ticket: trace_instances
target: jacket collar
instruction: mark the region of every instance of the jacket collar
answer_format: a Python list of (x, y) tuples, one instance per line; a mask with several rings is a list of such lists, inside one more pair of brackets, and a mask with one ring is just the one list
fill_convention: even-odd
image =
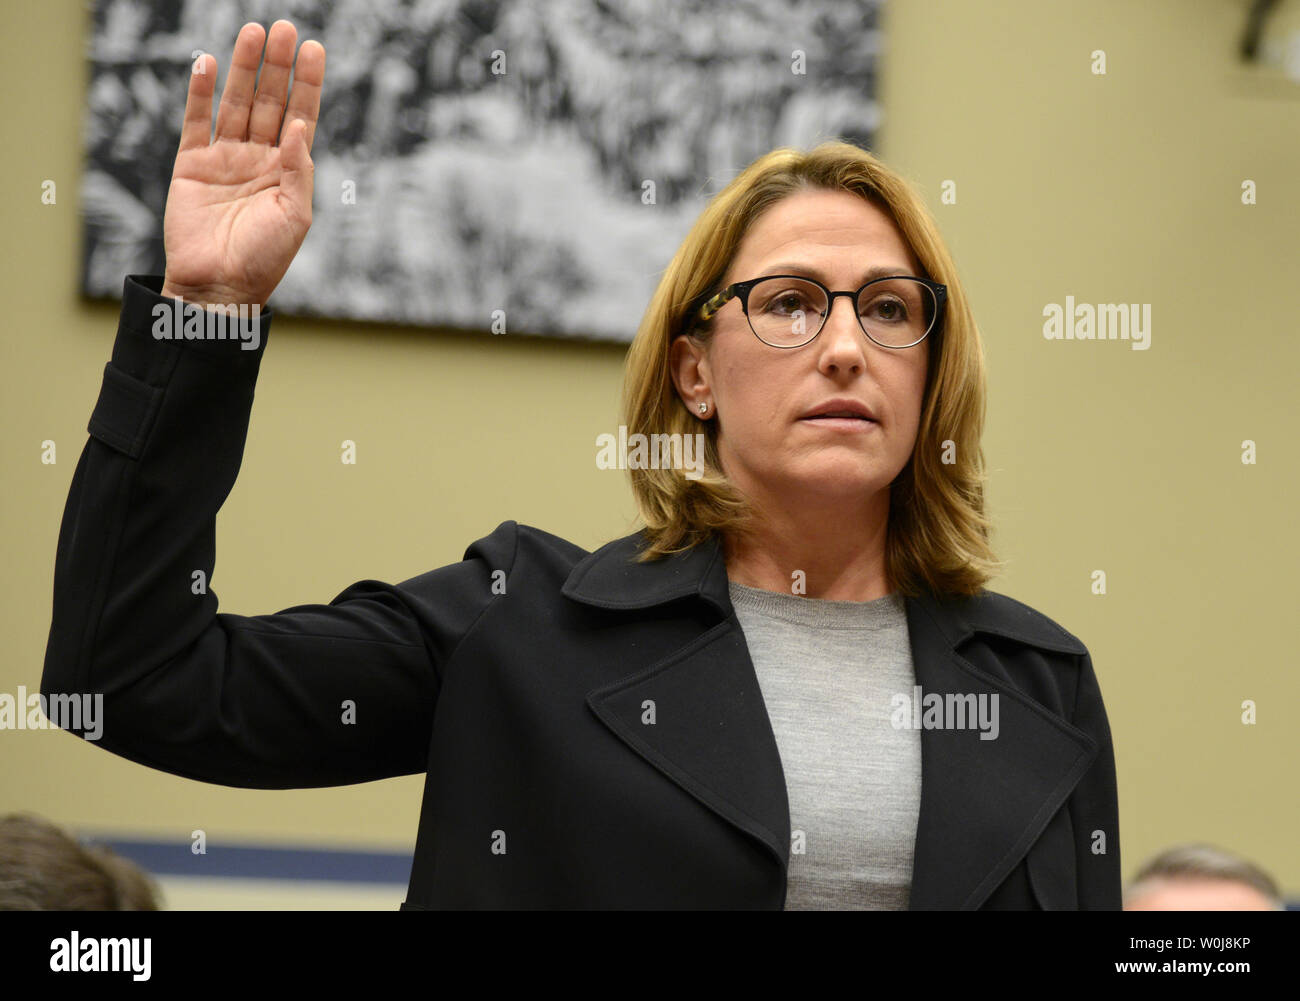
[[(584, 558), (574, 567), (561, 591), (566, 597), (601, 608), (627, 610), (647, 608), (685, 597), (699, 596), (728, 617), (733, 612), (724, 557), (719, 540), (715, 537), (682, 553), (643, 564), (632, 560), (645, 539), (641, 531), (612, 541)], [(925, 593), (912, 601), (923, 608), (949, 648), (954, 648), (976, 632), (988, 633), (1060, 653), (1085, 654), (1087, 649), (1080, 641), (1018, 603), (976, 597), (940, 598)]]
[[(978, 909), (1023, 858), (1088, 769), (1099, 748), (1090, 736), (1040, 706), (1011, 684), (957, 652), (963, 641), (980, 631), (1060, 653), (1084, 654), (1085, 646), (1044, 617), (1002, 595), (986, 592), (973, 598), (910, 597), (905, 601), (916, 682), (926, 693), (999, 695), (1000, 738), (982, 743), (973, 730), (923, 729), (921, 802), (915, 843), (910, 909)], [(639, 532), (607, 544), (575, 565), (561, 591), (570, 599), (605, 609), (639, 610), (694, 596), (717, 608), (722, 620), (670, 654), (588, 693), (587, 703), (598, 718), (629, 747), (720, 816), (764, 845), (779, 870), (782, 903), (789, 858), (790, 822), (784, 772), (755, 671), (731, 603), (722, 548), (716, 539), (664, 559), (641, 564), (632, 561), (643, 536)], [(641, 715), (647, 700), (673, 707), (672, 725), (642, 726)], [(700, 740), (701, 733), (726, 733), (726, 740)]]

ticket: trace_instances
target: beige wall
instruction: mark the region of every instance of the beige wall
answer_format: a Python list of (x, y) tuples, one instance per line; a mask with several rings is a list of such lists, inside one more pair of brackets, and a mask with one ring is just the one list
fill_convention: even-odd
[[(1116, 739), (1125, 876), (1145, 856), (1176, 840), (1207, 839), (1246, 853), (1300, 894), (1295, 773), (1297, 673), (1289, 643), (1295, 597), (1297, 453), (1295, 378), (1300, 356), (1293, 311), (1300, 198), (1300, 86), (1253, 84), (1232, 56), (1246, 3), (1227, 0), (895, 3), (888, 22), (882, 154), (921, 186), (947, 235), (981, 322), (991, 373), (986, 445), (997, 546), (1011, 567), (993, 586), (1049, 613), (1091, 647)], [(216, 589), (225, 612), (258, 613), (331, 597), (358, 578), (403, 579), (459, 558), (467, 544), (511, 517), (591, 546), (631, 530), (634, 511), (623, 475), (594, 468), (594, 436), (616, 426), (622, 352), (618, 347), (446, 334), (279, 319), (264, 361), (242, 475), (220, 516)], [(0, 17), (0, 91), (6, 95), (0, 180), (5, 196), (3, 423), (2, 692), (37, 688), (49, 622), (53, 558), (62, 508), (114, 333), (116, 308), (77, 299), (77, 194), (87, 21), (80, 4), (4, 5)], [(61, 732), (0, 732), (0, 810), (35, 809), (66, 825), (183, 838), (199, 827), (211, 837), (401, 848), (413, 844), (421, 791), (420, 777), (321, 791), (239, 791), (173, 778), (104, 753)], [(1153, 327), (1150, 351), (1121, 342), (1056, 342), (1043, 339), (1041, 309), (1072, 294), (1078, 302), (1150, 302)], [(341, 466), (337, 444), (345, 437), (360, 443), (359, 465)], [(40, 204), (43, 179), (58, 181), (58, 205)], [(1258, 725), (1240, 723), (1242, 700), (1258, 702)], [(1241, 205), (1240, 183), (1257, 181), (1258, 205)], [(1242, 440), (1258, 443), (1258, 465), (1241, 464)], [(42, 440), (57, 441), (57, 465), (41, 465)], [(939, 204), (942, 181), (956, 181), (957, 204)], [(1107, 573), (1107, 595), (1090, 594), (1090, 573)], [(1106, 50), (1107, 74), (1090, 72), (1092, 50)]]

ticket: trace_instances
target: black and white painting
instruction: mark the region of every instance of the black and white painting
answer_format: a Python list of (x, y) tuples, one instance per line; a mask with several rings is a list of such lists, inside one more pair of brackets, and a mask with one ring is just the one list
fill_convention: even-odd
[(708, 0), (280, 0), (94, 0), (82, 203), (84, 207), (83, 290), (90, 297), (120, 297), (124, 274), (163, 272), (162, 214), (179, 137), (190, 65), (200, 51), (217, 56), (217, 100), (240, 24), (286, 18), (327, 48), (325, 88), (313, 152), (316, 182), (312, 230), (271, 302), (276, 312), (484, 330), (504, 311), (508, 332), (630, 341), (663, 269), (707, 200), (756, 157), (779, 145), (806, 147), (834, 137), (871, 149), (880, 119), (876, 98), (883, 0), (719, 3)]

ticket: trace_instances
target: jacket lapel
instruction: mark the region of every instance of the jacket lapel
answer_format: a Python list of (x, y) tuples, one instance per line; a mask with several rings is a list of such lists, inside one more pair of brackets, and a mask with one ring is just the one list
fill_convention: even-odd
[[(778, 749), (742, 632), (733, 622), (723, 621), (672, 655), (629, 677), (588, 694), (588, 705), (617, 736), (707, 807), (764, 845), (783, 871), (787, 868), (790, 839), (786, 786)], [(644, 724), (648, 706), (653, 706), (655, 725)]]
[[(731, 608), (724, 558), (716, 541), (647, 565), (631, 562), (639, 535), (614, 541), (575, 566), (561, 592), (567, 597), (603, 608), (638, 610), (692, 595), (713, 605), (719, 613), (719, 622), (679, 648), (611, 684), (588, 692), (587, 702), (598, 718), (621, 740), (710, 809), (764, 845), (784, 872), (788, 863), (790, 832), (785, 780), (775, 738), (744, 637)], [(648, 705), (653, 705), (654, 725), (644, 723)]]
[[(561, 592), (568, 598), (607, 609), (637, 610), (692, 596), (717, 609), (720, 620), (678, 649), (587, 695), (591, 710), (620, 740), (712, 811), (765, 846), (784, 875), (789, 861), (790, 821), (782, 763), (747, 645), (731, 605), (722, 548), (715, 539), (677, 555), (642, 565), (631, 561), (641, 537), (638, 533), (608, 544), (576, 564)], [(1002, 621), (977, 599), (940, 599), (927, 596), (905, 601), (916, 680), (925, 695), (999, 695), (999, 737), (981, 741), (978, 729), (921, 729), (922, 783), (910, 909), (976, 909), (1007, 876), (1069, 795), (1095, 755), (1096, 747), (1085, 734), (1047, 713), (1023, 695), (981, 671), (957, 653), (958, 646), (978, 630), (1027, 641), (1035, 639), (1032, 623)], [(1059, 635), (1040, 635), (1044, 645), (1059, 650), (1067, 646)], [(652, 705), (654, 725), (644, 722)]]
[(977, 599), (936, 600), (932, 595), (906, 601), (916, 683), (925, 695), (998, 695), (999, 729), (996, 739), (982, 740), (977, 729), (922, 729), (922, 792), (914, 854), (910, 909), (974, 910), (980, 906), (1017, 865), (1086, 772), (1098, 749), (1087, 735), (1044, 710), (1021, 693), (975, 667), (956, 651), (961, 642), (978, 629), (1063, 651), (1071, 644), (1058, 636), (1036, 635), (1022, 622), (1012, 625), (987, 614)]

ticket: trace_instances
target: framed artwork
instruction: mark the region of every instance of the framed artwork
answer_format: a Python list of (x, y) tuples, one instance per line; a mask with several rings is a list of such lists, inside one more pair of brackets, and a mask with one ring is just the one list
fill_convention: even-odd
[(871, 148), (881, 120), (876, 98), (883, 0), (717, 3), (700, 0), (540, 0), (321, 0), (275, 4), (237, 0), (94, 0), (83, 182), (82, 291), (91, 298), (120, 296), (125, 274), (163, 272), (163, 210), (179, 137), (190, 65), (201, 51), (218, 59), (217, 101), (240, 24), (287, 17), (327, 50), (326, 78), (314, 147), (315, 189), (312, 230), (271, 303), (278, 313), (481, 330), (503, 324), (510, 333), (630, 342), (661, 273), (705, 202), (754, 158), (781, 144), (804, 148), (830, 137)]

